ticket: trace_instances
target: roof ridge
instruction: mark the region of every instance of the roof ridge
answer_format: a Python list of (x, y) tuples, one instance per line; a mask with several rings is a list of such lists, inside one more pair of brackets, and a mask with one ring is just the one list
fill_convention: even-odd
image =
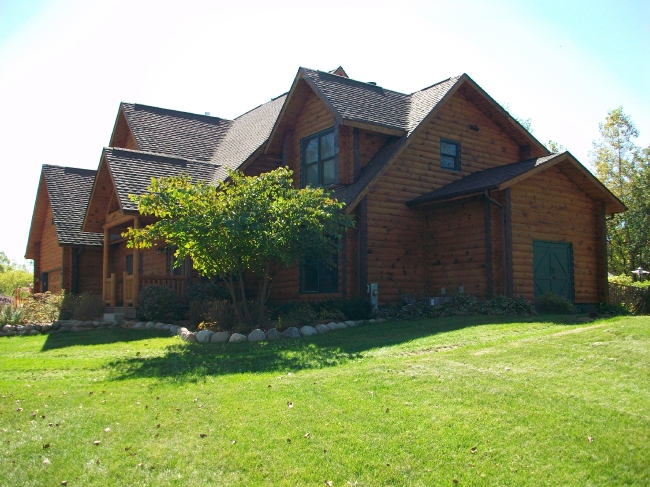
[(154, 152), (128, 149), (117, 147), (104, 147), (104, 151), (120, 152), (124, 152), (134, 154), (138, 154), (152, 156), (181, 161), (208, 165), (209, 166), (219, 166), (218, 164), (214, 164), (207, 161), (186, 158), (163, 153)]
[(340, 81), (346, 82), (352, 82), (361, 84), (366, 85), (369, 87), (378, 88), (383, 90), (389, 92), (407, 97), (411, 96), (409, 94), (402, 92), (386, 88), (382, 86), (368, 82), (361, 81), (353, 78), (347, 78), (340, 76), (327, 72), (304, 67), (299, 68), (306, 70), (319, 73), (324, 74)]
[(464, 73), (463, 74), (455, 76), (453, 76), (438, 82), (426, 87), (416, 91), (412, 92), (409, 96), (411, 96), (417, 93), (424, 92), (422, 91), (428, 90), (436, 86), (440, 85), (444, 83), (452, 80), (456, 80), (456, 81), (462, 77)]
[(250, 113), (279, 99), (283, 96), (287, 95), (290, 92), (286, 92), (273, 98), (269, 101), (261, 104), (239, 115), (232, 120), (233, 122)]
[(161, 107), (139, 103), (121, 102), (124, 105), (129, 105), (133, 107), (134, 110), (137, 107), (142, 107), (168, 112), (174, 113), (182, 115), (188, 115), (194, 117), (199, 117), (205, 119), (206, 121), (217, 122), (215, 121), (224, 122), (232, 122), (232, 120), (225, 118), (197, 113), (184, 111), (180, 110)]
[(97, 170), (94, 169), (80, 168), (72, 166), (65, 166), (50, 164), (42, 164), (42, 169), (47, 168), (69, 169), (73, 169), (82, 171), (86, 171), (90, 173), (95, 173), (96, 175)]

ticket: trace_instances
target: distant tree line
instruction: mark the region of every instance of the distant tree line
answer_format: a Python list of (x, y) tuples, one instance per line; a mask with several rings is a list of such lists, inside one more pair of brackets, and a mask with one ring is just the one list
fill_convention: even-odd
[(0, 251), (0, 295), (9, 296), (13, 296), (14, 290), (18, 287), (27, 287), (33, 280), (33, 274), (26, 264), (19, 264), (10, 260), (4, 252)]

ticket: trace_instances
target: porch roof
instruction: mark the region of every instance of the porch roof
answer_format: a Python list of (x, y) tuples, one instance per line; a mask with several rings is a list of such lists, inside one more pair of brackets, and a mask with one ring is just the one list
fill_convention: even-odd
[(482, 193), (487, 190), (502, 190), (541, 171), (558, 164), (562, 164), (561, 169), (575, 184), (591, 197), (606, 202), (606, 213), (618, 213), (626, 210), (625, 205), (567, 151), (496, 167), (473, 173), (431, 192), (417, 197), (405, 203), (410, 207), (436, 202), (454, 199), (459, 197)]

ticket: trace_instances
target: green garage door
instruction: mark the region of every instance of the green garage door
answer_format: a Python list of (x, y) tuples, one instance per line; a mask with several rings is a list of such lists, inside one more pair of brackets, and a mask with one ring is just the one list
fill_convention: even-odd
[(539, 296), (548, 292), (553, 292), (573, 302), (573, 271), (572, 248), (571, 243), (542, 241), (534, 240), (533, 243), (534, 265), (534, 293), (535, 297)]

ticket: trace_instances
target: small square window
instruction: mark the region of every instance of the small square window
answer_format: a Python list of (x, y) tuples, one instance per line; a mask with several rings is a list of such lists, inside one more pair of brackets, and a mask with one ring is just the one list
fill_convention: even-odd
[(440, 164), (441, 168), (448, 169), (456, 171), (460, 170), (460, 142), (444, 139), (440, 139)]

